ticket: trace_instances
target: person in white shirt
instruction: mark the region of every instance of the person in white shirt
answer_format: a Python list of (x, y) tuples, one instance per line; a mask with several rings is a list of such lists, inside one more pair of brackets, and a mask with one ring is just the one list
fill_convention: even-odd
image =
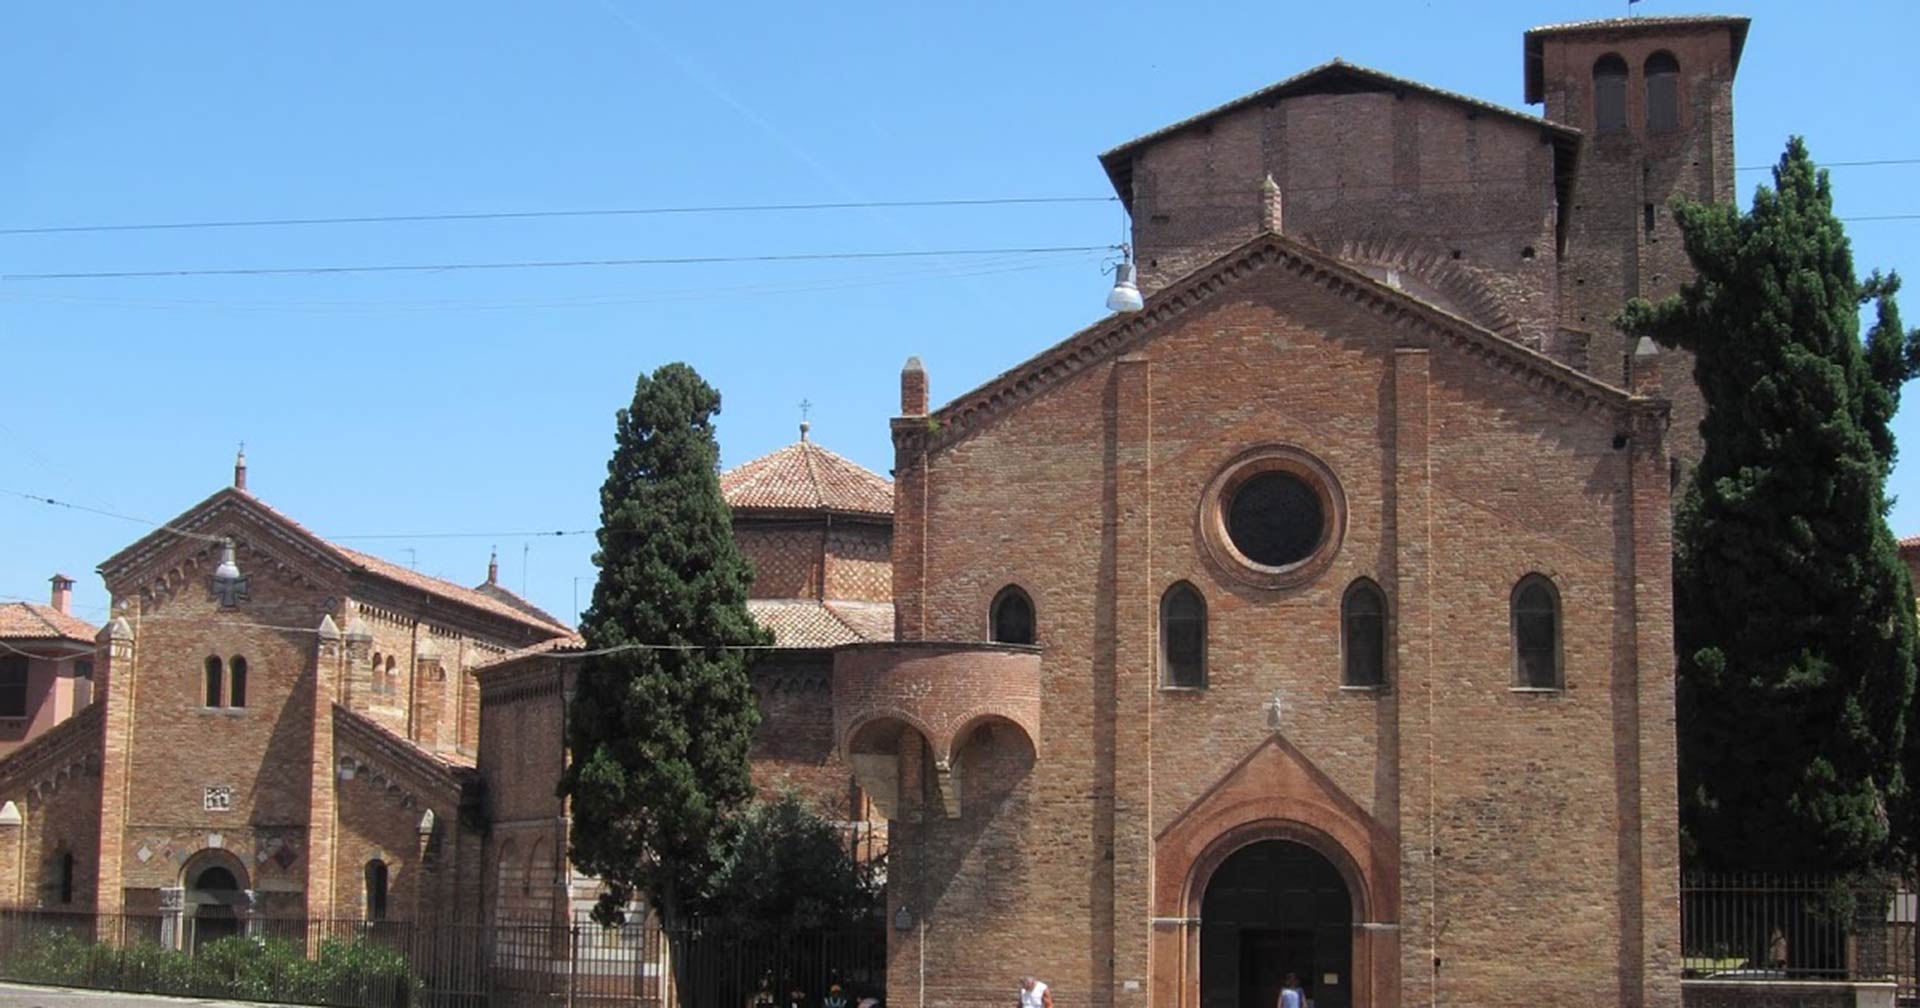
[(1022, 978), (1020, 985), (1021, 990), (1020, 999), (1021, 1008), (1054, 1008), (1049, 985), (1029, 975)]
[(1297, 974), (1290, 972), (1286, 975), (1284, 986), (1278, 998), (1277, 1008), (1305, 1008), (1305, 1002), (1304, 995), (1299, 985), (1299, 980)]

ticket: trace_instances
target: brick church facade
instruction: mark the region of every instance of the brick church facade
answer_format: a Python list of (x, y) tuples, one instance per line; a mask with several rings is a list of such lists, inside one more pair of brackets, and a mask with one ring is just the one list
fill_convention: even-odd
[[(51, 606), (12, 604), (0, 610), (0, 654), (20, 654), (25, 697), (41, 697), (28, 739), (0, 762), (0, 905), (110, 915), (133, 936), (183, 948), (233, 933), (304, 933), (309, 922), (423, 921), (554, 926), (557, 948), (513, 948), (494, 964), (540, 972), (565, 955), (566, 925), (597, 896), (597, 884), (566, 865), (567, 816), (554, 791), (564, 759), (564, 703), (580, 640), (571, 628), (499, 584), (495, 563), (477, 587), (459, 586), (324, 540), (249, 492), (244, 458), (228, 486), (101, 564), (114, 618), (99, 631), (63, 612), (59, 578)], [(834, 749), (829, 684), (833, 646), (891, 636), (891, 488), (886, 480), (811, 442), (801, 441), (725, 475), (738, 540), (759, 571), (749, 608), (777, 642), (752, 673), (764, 716), (751, 755), (763, 794), (791, 789), (845, 827), (858, 855), (882, 854), (886, 835)]]
[(1265, 1008), (1294, 972), (1321, 1008), (1415, 1005), (1678, 1004), (1680, 968), (1670, 572), (1670, 487), (1694, 447), (1699, 408), (1684, 355), (1626, 345), (1608, 321), (1629, 296), (1669, 294), (1688, 274), (1667, 200), (1731, 198), (1731, 88), (1747, 21), (1695, 17), (1608, 20), (1535, 29), (1524, 38), (1526, 96), (1548, 106), (1542, 119), (1339, 61), (1108, 151), (1102, 162), (1131, 213), (1145, 309), (1102, 321), (933, 410), (925, 368), (909, 361), (895, 421), (894, 641), (841, 648), (834, 666), (834, 719), (851, 766), (892, 820), (890, 1000), (948, 1007), (1001, 1004), (1023, 972), (1042, 976), (1062, 1004)]
[[(762, 791), (791, 787), (888, 852), (889, 1001), (958, 1008), (1005, 1004), (1020, 974), (1042, 975), (1065, 1006), (1267, 1007), (1285, 973), (1299, 973), (1320, 1008), (1573, 1001), (1673, 1008), (1680, 1003), (1671, 590), (1670, 489), (1696, 447), (1700, 406), (1684, 353), (1628, 346), (1608, 322), (1628, 297), (1669, 294), (1688, 274), (1669, 198), (1732, 199), (1731, 89), (1748, 25), (1741, 17), (1650, 17), (1550, 26), (1524, 36), (1524, 93), (1542, 118), (1336, 60), (1112, 150), (1100, 160), (1131, 215), (1145, 310), (1104, 319), (935, 410), (919, 360), (903, 370), (892, 484), (803, 438), (722, 477), (741, 547), (756, 565), (752, 610), (780, 645), (753, 673), (764, 720), (753, 765)], [(0, 760), (0, 899), (133, 916), (171, 943), (284, 917), (562, 923), (596, 891), (565, 864), (566, 808), (554, 796), (579, 641), (570, 628), (497, 584), (457, 586), (324, 541), (251, 495), (241, 469), (230, 486), (102, 564), (114, 609), (91, 654), (89, 704)], [(75, 659), (71, 626), (53, 650)]]

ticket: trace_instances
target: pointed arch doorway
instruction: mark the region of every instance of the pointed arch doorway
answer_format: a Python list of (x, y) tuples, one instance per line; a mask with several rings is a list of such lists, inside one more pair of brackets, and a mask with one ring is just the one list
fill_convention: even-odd
[(1328, 859), (1306, 845), (1282, 838), (1250, 842), (1229, 855), (1209, 878), (1202, 900), (1200, 922), (1200, 1001), (1202, 1008), (1273, 1008), (1287, 976), (1293, 974), (1318, 1008), (1350, 1008), (1352, 983), (1352, 895), (1340, 873)]

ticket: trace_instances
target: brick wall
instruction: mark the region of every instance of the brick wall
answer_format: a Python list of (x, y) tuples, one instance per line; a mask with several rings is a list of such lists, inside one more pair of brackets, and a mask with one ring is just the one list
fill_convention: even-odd
[(1297, 95), (1240, 109), (1148, 145), (1135, 156), (1133, 180), (1134, 241), (1144, 291), (1155, 291), (1262, 230), (1262, 182), (1270, 175), (1279, 187), (1284, 233), (1425, 283), (1443, 307), (1529, 343), (1539, 344), (1556, 326), (1554, 149), (1539, 130), (1496, 115), (1470, 113), (1459, 104), (1416, 92)]
[[(890, 900), (914, 908), (926, 930), (896, 941), (893, 993), (917, 996), (919, 940), (926, 943), (928, 1004), (997, 1004), (981, 978), (1033, 970), (1075, 1004), (1144, 1004), (1151, 973), (1180, 966), (1147, 956), (1154, 841), (1270, 735), (1269, 706), (1278, 697), (1280, 734), (1342, 796), (1398, 844), (1400, 906), (1372, 909), (1401, 936), (1394, 978), (1406, 1000), (1518, 1005), (1618, 988), (1654, 959), (1644, 943), (1648, 913), (1678, 915), (1642, 873), (1673, 853), (1672, 786), (1642, 781), (1642, 765), (1671, 776), (1670, 665), (1642, 654), (1633, 613), (1646, 600), (1663, 619), (1664, 575), (1637, 592), (1631, 567), (1665, 528), (1665, 483), (1634, 482), (1635, 461), (1662, 457), (1656, 427), (1614, 448), (1627, 419), (1487, 360), (1291, 271), (1272, 266), (1164, 326), (1128, 356), (1086, 368), (922, 459), (902, 452), (895, 560), (902, 633), (927, 640), (977, 638), (991, 597), (1005, 584), (1021, 584), (1036, 602), (1043, 670), (1040, 758), (993, 803), (956, 821), (908, 811), (891, 870)], [(1243, 448), (1278, 443), (1304, 449), (1331, 469), (1346, 497), (1346, 536), (1324, 573), (1295, 589), (1248, 588), (1198, 545), (1204, 487)], [(1566, 690), (1514, 692), (1508, 596), (1526, 573), (1552, 577), (1563, 601)], [(1341, 690), (1339, 599), (1363, 575), (1387, 590), (1395, 644), (1388, 691)], [(1207, 598), (1209, 688), (1196, 692), (1158, 690), (1156, 608), (1162, 591), (1185, 579)], [(901, 752), (901, 790), (927, 792), (926, 749)]]

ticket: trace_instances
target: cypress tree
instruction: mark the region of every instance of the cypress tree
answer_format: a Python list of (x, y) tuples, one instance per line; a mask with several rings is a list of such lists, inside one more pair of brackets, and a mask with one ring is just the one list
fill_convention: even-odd
[[(1857, 279), (1844, 229), (1833, 215), (1829, 180), (1794, 137), (1748, 213), (1727, 205), (1676, 203), (1675, 214), (1698, 277), (1659, 305), (1633, 300), (1619, 321), (1627, 331), (1691, 351), (1705, 403), (1704, 453), (1676, 510), (1674, 571), (1682, 818), (1690, 864), (1707, 869), (1864, 871), (1894, 866), (1915, 834), (1911, 795), (1915, 678), (1915, 614), (1908, 578), (1886, 519), (1885, 483), (1895, 456), (1890, 425), (1903, 383), (1920, 363), (1920, 334), (1902, 331), (1896, 306), (1897, 276)], [(1874, 301), (1877, 320), (1863, 342), (1859, 314)]]
[(622, 906), (635, 895), (643, 896), (673, 935), (719, 864), (716, 840), (751, 793), (747, 750), (759, 715), (747, 676), (750, 654), (740, 646), (770, 643), (745, 608), (751, 571), (733, 542), (729, 512), (720, 490), (713, 418), (720, 410), (720, 395), (686, 364), (673, 363), (638, 379), (632, 405), (617, 414), (616, 444), (601, 493), (602, 516), (595, 561), (600, 573), (580, 628), (588, 653), (568, 715), (570, 762), (558, 792), (572, 801), (571, 859), (608, 886), (593, 914), (604, 925), (624, 921)]

